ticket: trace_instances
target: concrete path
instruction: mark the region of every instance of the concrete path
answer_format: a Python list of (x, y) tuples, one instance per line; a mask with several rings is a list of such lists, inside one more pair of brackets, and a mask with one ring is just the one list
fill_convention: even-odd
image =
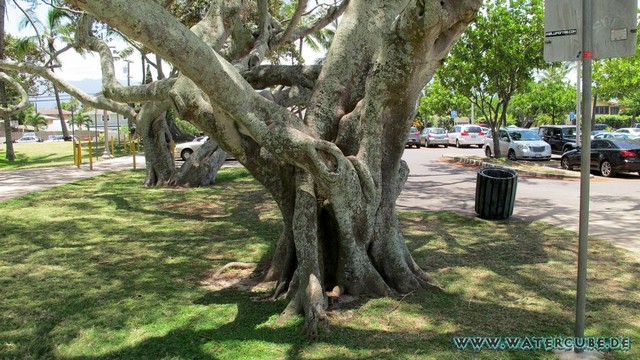
[[(133, 156), (127, 156), (106, 160), (100, 160), (93, 163), (93, 170), (89, 170), (89, 163), (82, 164), (79, 169), (73, 165), (68, 166), (0, 171), (0, 201), (5, 201), (31, 192), (45, 190), (63, 184), (104, 174), (113, 171), (133, 169)], [(144, 155), (136, 155), (136, 168), (141, 169), (145, 167), (145, 160)]]

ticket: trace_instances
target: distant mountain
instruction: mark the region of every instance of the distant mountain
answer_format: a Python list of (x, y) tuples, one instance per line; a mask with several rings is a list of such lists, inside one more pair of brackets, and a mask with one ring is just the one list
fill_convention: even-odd
[(101, 79), (82, 79), (84, 80), (76, 81), (69, 81), (69, 83), (73, 85), (90, 94), (94, 94), (101, 91), (102, 86), (102, 82)]
[[(69, 81), (70, 84), (76, 87), (89, 94), (95, 94), (100, 91), (101, 91), (102, 85), (101, 79), (85, 79), (77, 81)], [(53, 94), (49, 95), (38, 96), (37, 98), (31, 98), (31, 101), (37, 104), (37, 109), (52, 109), (56, 108), (55, 98)], [(61, 102), (70, 101), (70, 96), (64, 92), (61, 96)]]

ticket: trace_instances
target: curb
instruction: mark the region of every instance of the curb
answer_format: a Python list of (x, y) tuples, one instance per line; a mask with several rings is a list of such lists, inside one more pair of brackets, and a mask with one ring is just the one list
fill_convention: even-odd
[(454, 155), (446, 155), (446, 154), (441, 157), (452, 159), (457, 162), (483, 167), (490, 167), (508, 169), (515, 171), (520, 175), (525, 175), (542, 178), (561, 179), (580, 179), (580, 173), (576, 172), (559, 169), (554, 170), (557, 171), (561, 171), (566, 173), (551, 173), (539, 171), (520, 169), (503, 165), (488, 162), (481, 160), (462, 157)]

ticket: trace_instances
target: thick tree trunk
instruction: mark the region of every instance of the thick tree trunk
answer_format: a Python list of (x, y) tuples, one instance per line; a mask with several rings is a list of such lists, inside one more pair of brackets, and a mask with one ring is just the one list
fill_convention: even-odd
[(181, 166), (179, 171), (174, 176), (168, 184), (175, 186), (194, 187), (199, 187), (211, 185), (215, 182), (215, 178), (219, 169), (220, 169), (226, 160), (228, 154), (214, 141), (209, 139)]
[[(259, 2), (258, 36), (238, 60), (227, 58), (237, 49), (240, 54), (246, 44), (234, 43), (222, 49), (235, 22), (226, 17), (225, 1), (212, 2), (204, 21), (190, 30), (181, 25), (156, 2), (116, 0), (69, 0), (146, 46), (173, 64), (181, 74), (168, 96), (181, 117), (194, 122), (246, 167), (269, 191), (281, 210), (284, 227), (267, 277), (278, 280), (274, 295), (285, 294), (290, 301), (282, 315), (283, 319), (293, 314), (304, 314), (307, 334), (314, 339), (325, 322), (328, 297), (365, 294), (386, 295), (401, 294), (429, 285), (429, 279), (413, 261), (400, 231), (394, 204), (408, 176), (408, 168), (401, 159), (407, 132), (413, 119), (419, 94), (481, 5), (481, 0), (440, 1), (434, 0), (352, 0), (343, 2), (347, 7), (321, 72), (311, 85), (313, 91), (303, 120), (285, 108), (260, 96), (239, 73), (259, 63), (270, 43), (269, 23), (267, 2)], [(172, 165), (168, 154), (165, 123), (156, 120), (160, 114), (145, 106), (140, 116), (147, 158), (152, 160), (146, 184), (161, 184), (170, 179)]]
[(63, 134), (63, 136), (65, 140), (69, 140), (70, 138), (63, 111), (62, 112), (62, 107), (60, 98), (59, 91), (56, 85), (54, 85), (53, 88), (56, 101), (56, 104), (59, 116), (61, 123), (61, 127)]
[(171, 138), (165, 117), (168, 106), (165, 104), (161, 105), (147, 104), (143, 106), (139, 116), (137, 133), (142, 139), (144, 145), (145, 163), (147, 174), (143, 184), (148, 187), (167, 185), (175, 172), (175, 167), (171, 157)]
[[(6, 141), (5, 152), (5, 158), (10, 161), (14, 161), (16, 157), (12, 141), (10, 121), (10, 117), (8, 116), (2, 120), (4, 120), (4, 132)], [(4, 15), (0, 19), (0, 59), (4, 59), (4, 45), (5, 47), (4, 38), (5, 30)], [(8, 106), (6, 87), (4, 82), (0, 81), (0, 106), (7, 108)], [(6, 9), (6, 0), (0, 0), (0, 14), (4, 14)]]

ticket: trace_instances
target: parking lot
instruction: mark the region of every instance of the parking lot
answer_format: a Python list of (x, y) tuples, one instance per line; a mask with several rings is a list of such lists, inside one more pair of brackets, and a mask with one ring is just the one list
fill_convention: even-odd
[[(475, 188), (478, 167), (446, 162), (442, 155), (452, 154), (484, 156), (481, 148), (441, 148), (406, 148), (402, 158), (408, 163), (411, 172), (397, 203), (399, 209), (428, 210), (446, 210), (470, 216), (475, 216)], [(593, 177), (590, 186), (590, 235), (611, 241), (617, 245), (636, 252), (640, 252), (640, 223), (636, 220), (640, 218), (640, 176), (636, 174), (620, 174), (613, 178), (603, 178), (597, 175)], [(525, 221), (542, 220), (577, 233), (579, 224), (580, 180), (564, 180), (519, 176), (514, 213), (508, 221), (527, 220)], [(559, 156), (554, 156), (553, 160), (544, 165), (559, 167)]]

